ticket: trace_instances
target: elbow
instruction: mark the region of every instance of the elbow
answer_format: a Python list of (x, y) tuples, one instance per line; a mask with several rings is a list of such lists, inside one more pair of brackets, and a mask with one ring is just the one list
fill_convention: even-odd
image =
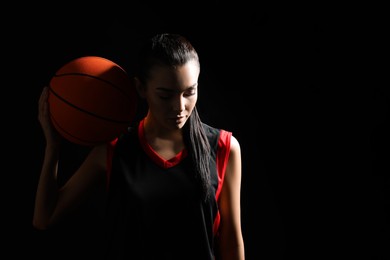
[(33, 219), (32, 224), (33, 228), (35, 228), (37, 230), (41, 230), (43, 231), (48, 229), (49, 227), (48, 223), (44, 223), (43, 221), (38, 221), (40, 220)]

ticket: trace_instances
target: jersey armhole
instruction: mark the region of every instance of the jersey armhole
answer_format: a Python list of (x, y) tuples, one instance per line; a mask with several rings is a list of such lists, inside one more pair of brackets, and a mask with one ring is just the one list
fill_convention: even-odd
[[(228, 163), (230, 152), (230, 144), (231, 140), (232, 132), (227, 131), (223, 130), (220, 130), (220, 135), (218, 141), (218, 146), (216, 160), (217, 169), (218, 177), (218, 187), (216, 193), (216, 200), (218, 203), (219, 199), (219, 198), (223, 185), (226, 169)], [(220, 214), (218, 210), (214, 224), (213, 230), (215, 235), (217, 235), (219, 227), (220, 221)]]

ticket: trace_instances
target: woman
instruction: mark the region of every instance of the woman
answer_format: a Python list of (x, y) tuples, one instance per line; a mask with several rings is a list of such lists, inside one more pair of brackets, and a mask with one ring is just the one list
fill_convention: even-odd
[(241, 167), (241, 155), (239, 141), (228, 131), (212, 127), (202, 122), (196, 109), (198, 94), (198, 80), (200, 69), (198, 54), (189, 41), (180, 35), (172, 34), (158, 34), (145, 43), (138, 54), (137, 66), (134, 70), (134, 83), (139, 94), (147, 103), (147, 114), (130, 127), (129, 131), (110, 143), (93, 147), (83, 163), (66, 183), (58, 190), (56, 177), (58, 169), (60, 146), (60, 137), (50, 123), (47, 100), (49, 88), (44, 88), (39, 101), (39, 118), (46, 140), (45, 155), (37, 190), (33, 221), (34, 227), (44, 230), (58, 224), (83, 203), (90, 193), (99, 192), (107, 193), (106, 207), (107, 241), (106, 259), (205, 259), (244, 259), (244, 244), (241, 230), (240, 207)]

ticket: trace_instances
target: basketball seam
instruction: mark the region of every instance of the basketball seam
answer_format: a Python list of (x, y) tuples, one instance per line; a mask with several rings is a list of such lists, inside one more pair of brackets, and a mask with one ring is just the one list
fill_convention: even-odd
[(132, 101), (131, 97), (123, 90), (116, 85), (109, 81), (96, 76), (91, 75), (83, 73), (65, 73), (61, 74), (57, 74), (53, 76), (56, 77), (73, 76), (71, 75), (80, 76), (84, 76), (92, 78), (103, 82), (108, 84), (112, 86), (124, 95), (130, 101)]
[[(51, 120), (53, 121), (55, 126), (61, 129), (62, 133), (66, 134), (69, 137), (75, 139), (73, 140), (78, 140), (78, 142), (80, 142), (85, 145), (92, 145), (96, 143), (96, 141), (89, 141), (85, 139), (82, 139), (74, 135), (67, 131), (56, 121), (54, 116), (50, 113)], [(108, 139), (107, 137), (107, 141), (111, 141)], [(112, 139), (116, 137), (114, 135), (114, 137)]]
[(75, 105), (69, 102), (65, 99), (56, 93), (52, 88), (50, 84), (49, 83), (49, 88), (50, 92), (56, 96), (59, 99), (70, 106), (80, 111), (90, 115), (94, 117), (102, 119), (108, 121), (121, 124), (126, 124), (130, 122), (130, 121), (115, 120), (110, 118), (104, 117), (93, 113)]

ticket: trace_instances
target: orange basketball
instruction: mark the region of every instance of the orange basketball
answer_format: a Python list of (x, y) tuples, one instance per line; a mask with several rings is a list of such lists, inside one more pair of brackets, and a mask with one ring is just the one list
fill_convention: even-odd
[(117, 137), (127, 129), (135, 117), (137, 106), (137, 95), (133, 84), (128, 74), (122, 67), (110, 60), (102, 57), (94, 56), (85, 56), (73, 60), (67, 63), (59, 69), (51, 79), (49, 86), (50, 91), (48, 99), (51, 121), (58, 132), (65, 138), (73, 143), (90, 146), (110, 141)]

